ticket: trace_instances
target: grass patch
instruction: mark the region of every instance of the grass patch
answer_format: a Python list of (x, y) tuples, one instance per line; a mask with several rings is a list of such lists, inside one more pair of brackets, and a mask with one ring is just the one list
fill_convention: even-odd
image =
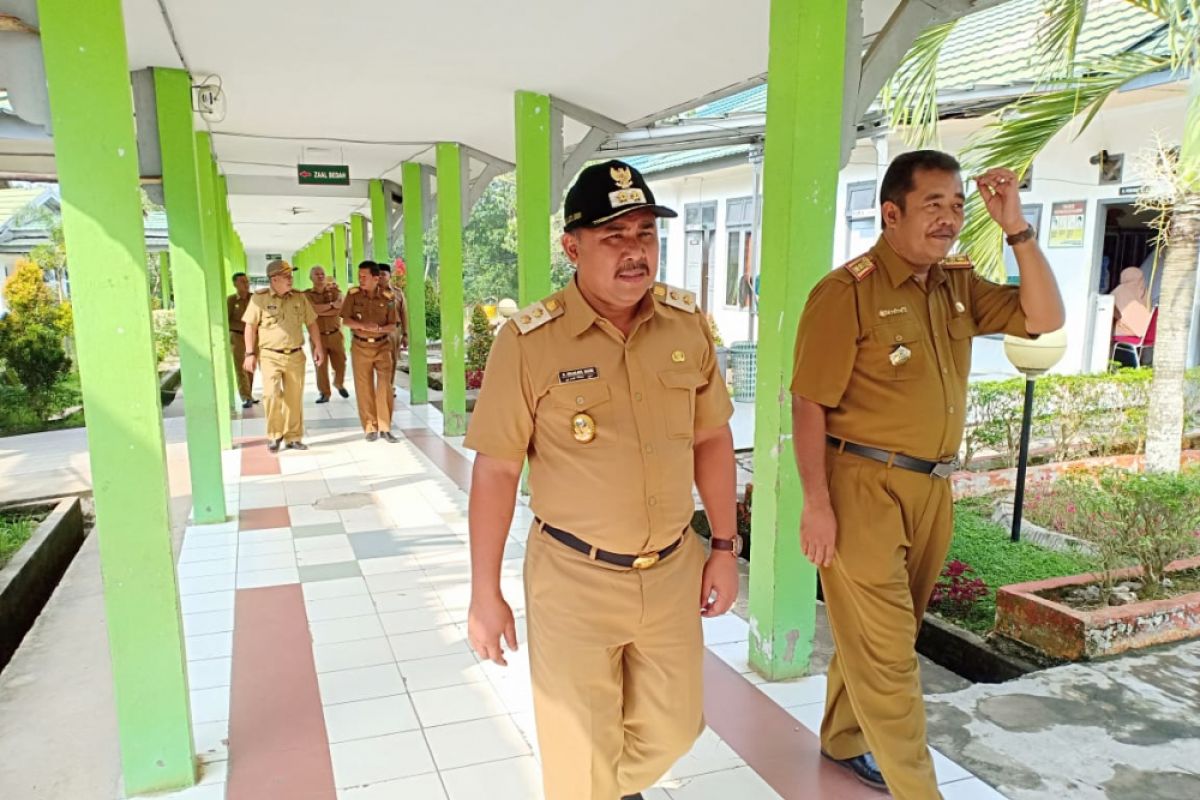
[(1052, 551), (1026, 542), (1011, 542), (1008, 531), (987, 518), (984, 504), (974, 501), (955, 504), (955, 533), (947, 560), (960, 560), (972, 568), (971, 577), (981, 578), (987, 586), (987, 593), (970, 607), (966, 614), (960, 617), (948, 617), (952, 622), (979, 634), (985, 634), (994, 627), (996, 589), (1006, 585), (1098, 570), (1098, 560), (1089, 554)]
[(31, 516), (0, 516), (0, 568), (3, 568), (24, 543), (28, 541), (39, 523), (37, 519)]
[[(0, 382), (0, 437), (79, 427), (84, 426), (84, 414), (82, 410), (76, 411), (64, 418), (51, 421), (41, 419), (33, 410), (24, 387)], [(57, 412), (82, 404), (82, 394), (78, 370), (73, 370), (60, 380), (54, 389), (52, 406)]]

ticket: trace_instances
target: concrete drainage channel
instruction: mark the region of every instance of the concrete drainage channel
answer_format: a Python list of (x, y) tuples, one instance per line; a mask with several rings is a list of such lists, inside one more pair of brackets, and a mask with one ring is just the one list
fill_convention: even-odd
[(5, 667), (36, 620), (81, 546), (86, 535), (85, 517), (80, 497), (67, 497), (3, 506), (0, 511), (37, 513), (48, 510), (48, 514), (28, 540), (0, 572), (0, 671)]

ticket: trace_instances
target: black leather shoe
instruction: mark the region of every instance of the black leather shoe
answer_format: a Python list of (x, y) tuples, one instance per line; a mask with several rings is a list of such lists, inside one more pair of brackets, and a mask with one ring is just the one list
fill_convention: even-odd
[(267, 445), (269, 452), (279, 452), (281, 440), (276, 439), (274, 440), (269, 440)]
[(370, 431), (365, 436), (366, 441), (371, 442), (376, 441), (379, 437), (378, 432)]
[(254, 404), (252, 400), (244, 400), (242, 404), (242, 409), (247, 409), (252, 408)]
[(385, 431), (380, 434), (382, 439), (390, 443), (398, 443), (400, 440), (396, 437), (389, 431)]
[(886, 791), (887, 787), (878, 765), (872, 753), (868, 752), (856, 757), (848, 759), (835, 759), (822, 751), (824, 757), (850, 770), (859, 781), (873, 788)]
[(623, 796), (620, 800), (644, 800), (642, 793), (635, 793), (637, 794)]
[(316, 401), (317, 404), (328, 403), (330, 398), (326, 395), (319, 395)]
[(287, 443), (287, 449), (299, 450), (303, 451), (309, 449), (307, 445), (300, 441), (296, 441)]
[(349, 398), (350, 395), (348, 391), (345, 387), (337, 387), (338, 392), (342, 398)]

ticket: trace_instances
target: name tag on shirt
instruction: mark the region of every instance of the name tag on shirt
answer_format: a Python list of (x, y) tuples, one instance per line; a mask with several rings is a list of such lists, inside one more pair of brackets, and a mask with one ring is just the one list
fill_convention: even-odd
[(596, 367), (588, 367), (559, 372), (560, 383), (565, 383), (596, 378), (599, 376)]

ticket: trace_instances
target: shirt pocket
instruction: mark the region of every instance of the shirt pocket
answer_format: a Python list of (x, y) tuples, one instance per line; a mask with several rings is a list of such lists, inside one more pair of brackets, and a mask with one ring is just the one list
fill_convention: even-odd
[(696, 391), (707, 382), (700, 373), (689, 370), (670, 370), (657, 373), (665, 388), (662, 407), (668, 439), (691, 439), (694, 435)]
[[(598, 379), (584, 381), (554, 385), (549, 389), (547, 399), (546, 423), (552, 432), (553, 438), (579, 447), (596, 448), (614, 444), (617, 439), (617, 431), (608, 382)], [(593, 436), (590, 441), (585, 439), (590, 427)]]
[(947, 327), (953, 359), (959, 375), (964, 376), (969, 375), (972, 349), (972, 340), (978, 333), (978, 328), (974, 320), (968, 316), (957, 316), (950, 320)]
[(920, 376), (925, 367), (923, 361), (926, 357), (923, 330), (916, 320), (908, 320), (875, 326), (871, 331), (864, 354), (868, 361), (870, 374), (881, 379), (899, 381), (915, 379)]

